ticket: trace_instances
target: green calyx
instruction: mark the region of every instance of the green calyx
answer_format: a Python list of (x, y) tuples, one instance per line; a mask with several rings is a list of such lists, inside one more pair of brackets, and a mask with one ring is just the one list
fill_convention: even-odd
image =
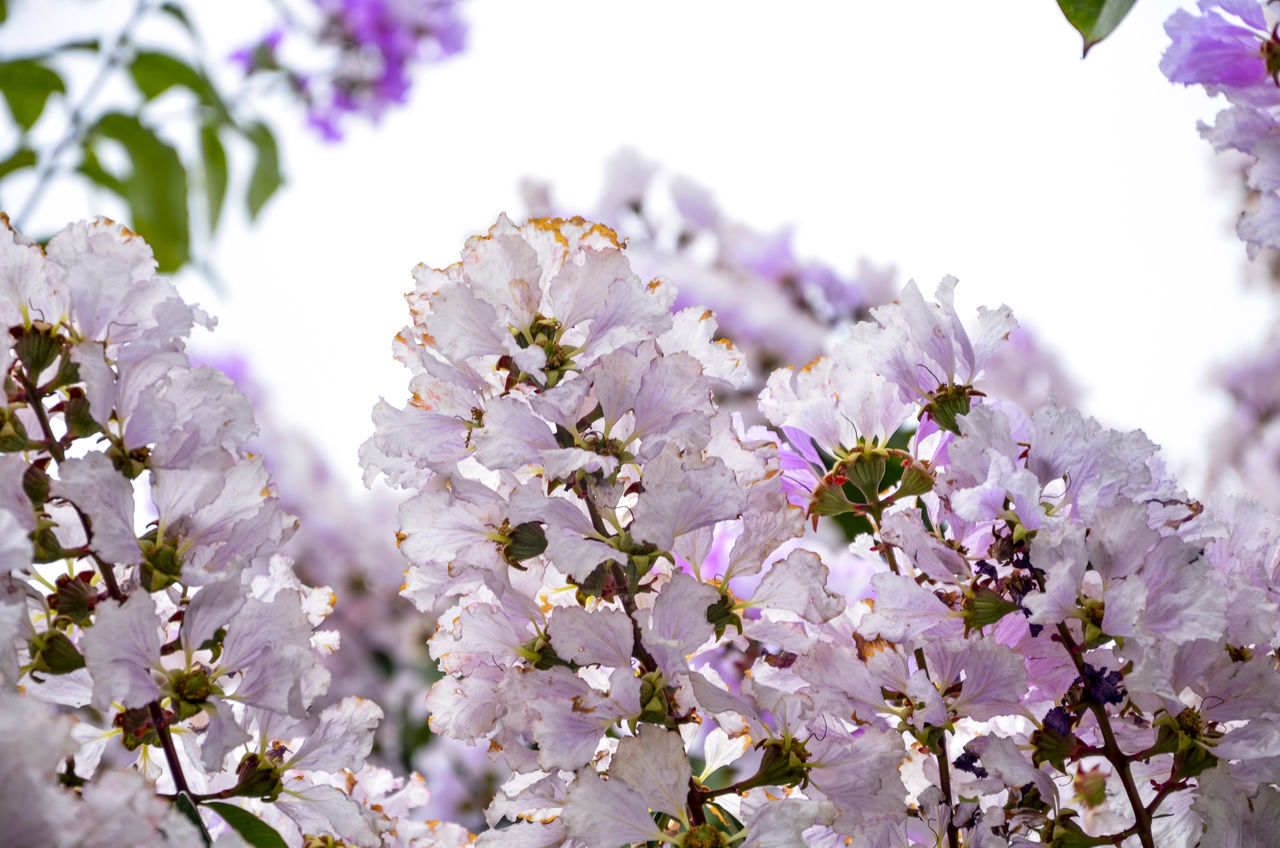
[(129, 479), (135, 479), (148, 468), (149, 462), (150, 449), (146, 446), (130, 451), (125, 451), (120, 445), (113, 443), (106, 453), (107, 457), (111, 460), (116, 470)]
[(640, 696), (641, 712), (636, 718), (636, 722), (645, 722), (664, 726), (668, 723), (670, 702), (668, 688), (665, 684), (665, 680), (660, 669), (643, 674), (640, 679)]
[(68, 637), (59, 631), (54, 630), (34, 635), (28, 642), (32, 670), (53, 674), (67, 674), (85, 666), (85, 659)]
[(28, 326), (11, 327), (10, 333), (15, 339), (14, 349), (28, 376), (34, 382), (56, 360), (63, 349), (64, 340), (56, 334), (53, 326), (43, 320), (35, 320)]
[(840, 462), (835, 470), (843, 476), (862, 493), (867, 503), (874, 503), (878, 500), (889, 454), (884, 448), (872, 443), (860, 441), (858, 446), (847, 458)]
[(157, 746), (161, 745), (160, 737), (153, 723), (148, 709), (144, 707), (127, 709), (117, 714), (112, 721), (113, 725), (121, 730), (121, 740), (126, 750), (133, 751), (145, 745)]
[(802, 789), (808, 785), (809, 755), (803, 741), (789, 736), (785, 736), (781, 738), (765, 740), (760, 746), (764, 752), (757, 774), (750, 782), (749, 787), (766, 786), (788, 786), (797, 785)]
[(963, 611), (966, 638), (971, 630), (978, 630), (995, 624), (1007, 615), (1019, 610), (1019, 606), (991, 588), (984, 586), (965, 592)]
[(31, 444), (26, 429), (18, 417), (13, 407), (0, 408), (0, 452), (14, 452), (28, 450)]
[(934, 478), (927, 465), (924, 461), (912, 459), (904, 462), (904, 468), (895, 497), (900, 498), (914, 497), (925, 494), (932, 490), (934, 483)]
[(240, 796), (258, 798), (264, 802), (271, 803), (277, 800), (282, 790), (281, 768), (274, 751), (262, 755), (254, 753), (246, 754), (242, 759), (236, 770), (238, 782), (228, 797)]
[(510, 328), (518, 346), (522, 348), (538, 347), (543, 350), (546, 360), (543, 370), (546, 388), (553, 388), (569, 372), (576, 369), (572, 357), (578, 350), (570, 346), (561, 345), (559, 341), (564, 329), (557, 319), (544, 316), (538, 313), (526, 330)]
[(500, 545), (504, 558), (509, 565), (523, 570), (522, 562), (542, 554), (548, 545), (545, 534), (539, 522), (525, 522), (513, 527), (506, 521), (495, 533), (495, 539)]
[(727, 848), (730, 844), (726, 836), (709, 824), (701, 824), (693, 828), (684, 834), (679, 844), (683, 848)]
[(930, 396), (930, 402), (922, 409), (943, 429), (959, 435), (957, 417), (967, 414), (971, 409), (970, 396), (975, 393), (971, 385), (958, 386), (950, 385), (942, 386)]
[(143, 557), (143, 562), (140, 568), (139, 579), (148, 592), (159, 591), (177, 582), (181, 575), (182, 561), (174, 541), (170, 540), (158, 540), (156, 531), (152, 530), (138, 541)]
[(717, 640), (722, 637), (727, 627), (731, 625), (741, 634), (743, 630), (743, 625), (740, 617), (734, 609), (735, 605), (733, 599), (723, 593), (715, 603), (708, 606), (706, 613), (707, 620), (714, 626)]
[(74, 577), (63, 575), (57, 578), (55, 585), (55, 592), (46, 597), (51, 607), (59, 617), (81, 626), (88, 625), (91, 620), (90, 616), (96, 606), (99, 596), (97, 589), (90, 584), (94, 573), (85, 571)]
[(1280, 40), (1273, 29), (1272, 36), (1267, 40), (1262, 42), (1260, 52), (1264, 60), (1267, 75), (1271, 77), (1276, 85), (1280, 87)]
[(170, 672), (168, 690), (179, 720), (186, 720), (205, 709), (209, 698), (215, 695), (222, 695), (223, 691), (210, 680), (208, 670), (200, 665), (188, 671), (177, 670)]

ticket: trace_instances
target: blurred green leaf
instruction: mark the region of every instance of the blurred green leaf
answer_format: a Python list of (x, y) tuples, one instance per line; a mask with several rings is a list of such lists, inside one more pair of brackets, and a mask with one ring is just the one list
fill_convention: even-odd
[(101, 48), (101, 43), (99, 39), (95, 38), (87, 38), (64, 43), (48, 50), (42, 55), (47, 56), (55, 55), (62, 52), (68, 51), (81, 50), (89, 52), (98, 52)]
[(36, 163), (36, 155), (33, 150), (26, 148), (20, 148), (2, 162), (0, 162), (0, 179), (2, 179), (12, 172), (18, 170), (29, 167), (33, 167)]
[(276, 830), (243, 808), (223, 802), (209, 802), (204, 805), (219, 815), (246, 842), (254, 848), (287, 848), (286, 843)]
[(197, 32), (192, 22), (184, 9), (179, 4), (172, 2), (164, 2), (158, 8), (158, 10), (174, 18), (180, 23), (194, 36)]
[(86, 171), (90, 156), (80, 170), (89, 178), (121, 195), (129, 205), (132, 218), (131, 226), (152, 246), (161, 272), (176, 271), (190, 259), (189, 219), (187, 206), (188, 182), (186, 171), (176, 151), (133, 116), (117, 113), (107, 113), (89, 131), (89, 141), (102, 138), (113, 139), (125, 147), (132, 164), (132, 173), (116, 177), (104, 171), (94, 159), (92, 169)]
[(204, 185), (208, 208), (208, 231), (213, 232), (217, 228), (228, 185), (228, 166), (225, 150), (218, 135), (218, 124), (206, 123), (201, 128), (200, 142), (204, 176)]
[(1083, 55), (1087, 56), (1090, 48), (1108, 36), (1118, 25), (1131, 9), (1136, 0), (1058, 0), (1058, 5), (1069, 22), (1081, 35), (1084, 42)]
[(58, 74), (33, 60), (24, 59), (0, 63), (0, 89), (6, 100), (15, 122), (26, 131), (30, 130), (42, 113), (50, 95), (56, 92), (65, 93), (64, 83)]
[(153, 99), (176, 85), (192, 90), (203, 104), (213, 109), (221, 116), (227, 116), (227, 109), (221, 97), (205, 75), (176, 57), (169, 54), (149, 51), (142, 51), (137, 53), (129, 68), (132, 77), (139, 90), (147, 100)]
[(92, 149), (85, 148), (83, 159), (78, 169), (80, 173), (96, 184), (124, 198), (126, 191), (125, 185), (119, 178), (102, 168), (97, 156)]
[(280, 171), (278, 149), (274, 136), (266, 125), (260, 122), (252, 125), (246, 130), (246, 136), (253, 144), (257, 151), (257, 159), (252, 173), (247, 196), (248, 209), (251, 220), (256, 219), (262, 208), (271, 197), (284, 183)]
[(212, 839), (198, 813), (195, 802), (186, 792), (179, 792), (175, 798), (175, 805), (193, 824), (197, 829), (206, 847), (212, 844)]
[(6, 0), (0, 0), (0, 23), (3, 23), (7, 18), (7, 4)]

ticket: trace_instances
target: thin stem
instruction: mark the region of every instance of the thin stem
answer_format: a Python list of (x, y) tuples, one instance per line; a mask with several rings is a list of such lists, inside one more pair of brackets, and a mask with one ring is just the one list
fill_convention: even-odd
[[(1151, 828), (1151, 811), (1142, 801), (1130, 769), (1131, 759), (1124, 754), (1117, 741), (1104, 705), (1086, 692), (1088, 705), (1096, 720), (1103, 738), (1103, 752), (1118, 774), (1135, 817), (1136, 834), (1144, 848), (1156, 848)], [(1057, 629), (1060, 639), (1071, 657), (1082, 680), (1086, 673), (1084, 660), (1065, 622), (1058, 622)]]
[[(960, 838), (958, 828), (954, 820), (954, 810), (947, 749), (946, 733), (944, 729), (934, 752), (939, 768), (939, 787), (943, 794), (946, 806), (946, 827), (948, 848), (960, 848)], [(883, 539), (878, 519), (882, 505), (878, 500), (873, 506), (875, 515), (868, 515), (881, 553), (894, 575), (901, 575), (893, 547)], [(917, 646), (913, 652), (919, 669), (925, 673), (926, 679), (930, 677), (927, 665), (926, 657), (921, 647)]]
[(66, 135), (53, 147), (42, 163), (36, 178), (36, 184), (13, 224), (20, 231), (34, 211), (48, 186), (56, 169), (58, 161), (66, 151), (82, 142), (86, 129), (85, 115), (89, 107), (99, 94), (110, 73), (121, 61), (125, 47), (128, 43), (130, 31), (147, 10), (150, 0), (138, 0), (137, 4), (79, 103), (72, 110)]
[(149, 714), (160, 738), (162, 747), (173, 777), (175, 788), (178, 793), (191, 794), (180, 764), (167, 721), (158, 700), (148, 703)]
[(939, 766), (939, 787), (943, 794), (946, 801), (946, 829), (949, 848), (959, 848), (960, 844), (958, 828), (954, 820), (954, 808), (952, 802), (952, 790), (949, 769), (949, 757), (945, 730), (939, 738), (938, 747), (934, 752)]
[(123, 603), (125, 596), (121, 590), (115, 578), (112, 566), (104, 561), (95, 553), (92, 555), (94, 560), (98, 567), (108, 591), (110, 597), (119, 602)]
[(43, 395), (24, 369), (18, 372), (19, 380), (23, 387), (28, 399), (29, 405), (33, 410), (38, 420), (50, 451), (59, 463), (65, 462), (65, 453), (60, 442), (55, 436), (43, 405)]

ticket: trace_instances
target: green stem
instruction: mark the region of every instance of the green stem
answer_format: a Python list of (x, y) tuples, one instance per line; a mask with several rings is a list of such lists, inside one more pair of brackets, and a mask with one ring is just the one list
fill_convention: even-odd
[(150, 0), (138, 0), (133, 11), (91, 82), (84, 96), (72, 111), (67, 132), (50, 151), (42, 163), (36, 178), (36, 183), (31, 194), (15, 220), (15, 229), (21, 230), (34, 211), (48, 186), (56, 169), (58, 161), (67, 150), (83, 141), (87, 129), (85, 119), (86, 112), (105, 84), (110, 72), (120, 63), (129, 40), (129, 33), (147, 10)]
[(17, 373), (26, 394), (30, 408), (34, 411), (40, 425), (50, 451), (59, 463), (65, 461), (65, 453), (60, 442), (55, 436), (43, 405), (43, 395), (24, 369)]

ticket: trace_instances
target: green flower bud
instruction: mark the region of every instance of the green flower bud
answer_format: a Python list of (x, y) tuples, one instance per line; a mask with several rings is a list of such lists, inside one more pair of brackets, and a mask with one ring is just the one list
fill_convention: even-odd
[(54, 674), (67, 674), (85, 666), (85, 659), (67, 636), (56, 630), (36, 635), (27, 642), (34, 670)]
[(24, 492), (34, 507), (42, 506), (47, 500), (50, 492), (51, 484), (50, 477), (40, 465), (32, 464), (24, 472), (22, 482)]
[(11, 407), (0, 408), (0, 452), (13, 452), (27, 450), (31, 444), (26, 429), (17, 416), (15, 410)]
[(64, 416), (69, 432), (77, 438), (89, 436), (101, 431), (101, 426), (92, 416), (88, 399), (82, 394), (75, 394), (65, 403)]
[(231, 795), (257, 798), (269, 803), (276, 801), (282, 790), (281, 770), (272, 751), (265, 755), (253, 753), (247, 754), (243, 757), (236, 771), (238, 782)]

